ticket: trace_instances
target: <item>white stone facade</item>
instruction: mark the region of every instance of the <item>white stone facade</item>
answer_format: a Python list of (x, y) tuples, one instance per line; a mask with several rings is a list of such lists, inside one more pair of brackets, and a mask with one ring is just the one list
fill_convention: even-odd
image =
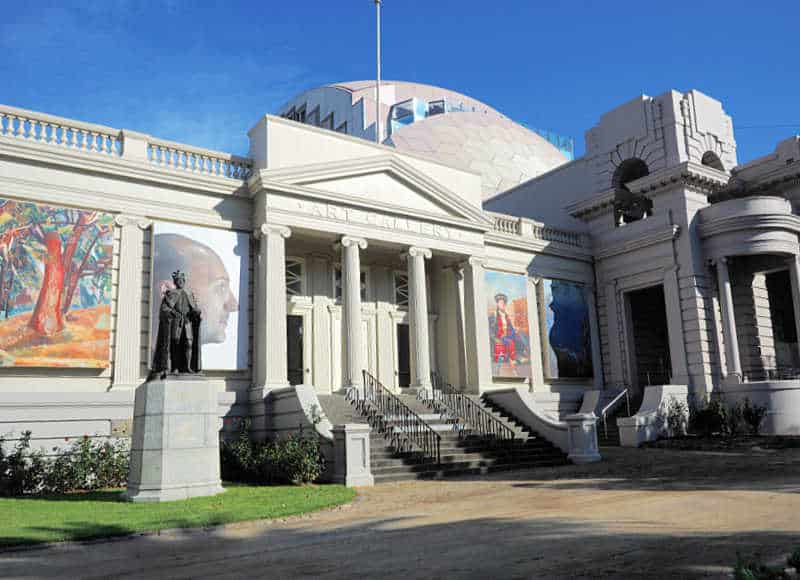
[[(783, 408), (800, 390), (771, 363), (797, 343), (797, 331), (786, 331), (782, 342), (771, 335), (787, 298), (768, 292), (774, 272), (787, 271), (796, 321), (800, 312), (796, 207), (800, 196), (800, 147), (796, 138), (780, 144), (774, 154), (737, 168), (731, 120), (718, 102), (696, 91), (639, 98), (607, 114), (587, 134), (587, 155), (497, 196), (482, 207), (481, 176), (419, 155), (268, 115), (250, 130), (251, 154), (244, 158), (156, 139), (151, 136), (0, 106), (0, 197), (73, 208), (94, 209), (114, 214), (110, 354), (107, 368), (0, 367), (0, 432), (12, 440), (28, 428), (45, 449), (64, 444), (64, 439), (86, 434), (100, 437), (129, 436), (135, 387), (145, 379), (149, 363), (152, 223), (164, 221), (250, 233), (250, 295), (248, 368), (237, 370), (207, 370), (203, 380), (236, 397), (224, 412), (231, 417), (250, 417), (257, 435), (270, 437), (283, 429), (269, 407), (270, 392), (282, 393), (292, 384), (321, 395), (360, 387), (362, 369), (393, 390), (430, 388), (431, 372), (469, 393), (522, 388), (555, 417), (576, 413), (587, 390), (616, 392), (625, 385), (640, 393), (648, 383), (687, 385), (690, 395), (751, 392), (741, 386), (759, 380), (752, 393), (771, 408), (774, 430), (800, 431), (800, 421)], [(497, 377), (492, 359), (486, 272), (513, 273), (525, 279), (530, 365), (522, 376)], [(586, 328), (594, 373), (577, 378), (555, 376), (549, 345), (548, 280), (566, 281), (578, 288), (589, 310)], [(636, 321), (660, 318), (655, 306), (664, 305), (663, 330), (649, 332)], [(626, 195), (644, 203), (645, 219), (633, 219)], [(757, 368), (741, 368), (754, 345), (760, 348)], [(764, 323), (754, 332), (742, 331), (750, 311)], [(635, 173), (634, 159), (643, 162), (647, 173)], [(299, 338), (296, 345), (286, 344), (293, 328)], [(751, 256), (770, 256), (766, 261), (742, 259)]]

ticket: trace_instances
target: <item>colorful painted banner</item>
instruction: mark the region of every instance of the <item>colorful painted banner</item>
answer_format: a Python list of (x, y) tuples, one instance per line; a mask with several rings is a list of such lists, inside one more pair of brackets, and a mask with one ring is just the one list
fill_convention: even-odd
[(549, 378), (588, 378), (593, 376), (588, 306), (585, 299), (583, 285), (568, 281), (547, 279), (543, 281), (544, 287), (545, 325), (546, 333)]
[(109, 364), (112, 289), (111, 278), (113, 254), (113, 216), (102, 212), (66, 208), (0, 198), (0, 366), (106, 368)]
[(488, 300), (487, 308), (490, 334), (490, 354), (492, 362), (493, 376), (509, 378), (516, 377), (526, 378), (531, 376), (530, 353), (530, 340), (528, 316), (527, 285), (527, 276), (490, 271), (486, 271), (485, 276), (486, 289)]
[(249, 234), (226, 230), (156, 221), (153, 232), (153, 244), (151, 312), (151, 354), (155, 344), (159, 306), (165, 291), (172, 286), (172, 273), (179, 269), (187, 275), (187, 288), (194, 294), (202, 313), (200, 331), (202, 367), (208, 370), (242, 370), (248, 368), (249, 330), (248, 307), (249, 271)]

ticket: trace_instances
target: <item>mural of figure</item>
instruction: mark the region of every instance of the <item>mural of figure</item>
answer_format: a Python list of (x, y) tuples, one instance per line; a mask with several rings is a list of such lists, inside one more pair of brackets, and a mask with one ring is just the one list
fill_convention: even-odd
[(550, 312), (547, 319), (551, 364), (551, 378), (587, 378), (593, 375), (592, 367), (588, 308), (583, 293), (583, 286), (572, 282), (556, 280), (547, 280), (549, 291), (546, 298)]
[(206, 228), (157, 223), (153, 241), (154, 250), (152, 278), (152, 317), (151, 336), (156, 337), (157, 308), (161, 298), (172, 287), (171, 272), (178, 270), (186, 273), (189, 289), (195, 297), (202, 316), (200, 331), (200, 341), (203, 352), (204, 365), (209, 369), (228, 369), (247, 368), (247, 334), (246, 305), (240, 314), (240, 301), (247, 293), (248, 254), (238, 255), (235, 251), (247, 252), (247, 238), (241, 234)]
[(522, 378), (529, 377), (531, 373), (528, 313), (526, 288), (527, 280), (526, 276), (491, 271), (487, 271), (485, 277), (487, 296), (490, 348), (493, 376), (511, 378), (518, 377)]
[(164, 378), (167, 373), (196, 373), (201, 370), (200, 355), (200, 333), (201, 313), (193, 295), (185, 289), (187, 275), (177, 270), (172, 276), (175, 288), (166, 292), (160, 304), (158, 332), (152, 368), (149, 379), (157, 377)]
[(508, 298), (505, 294), (499, 293), (494, 297), (496, 306), (491, 334), (494, 338), (494, 361), (496, 364), (509, 363), (513, 367), (517, 366), (516, 343), (517, 337), (513, 322), (507, 311), (507, 306)]

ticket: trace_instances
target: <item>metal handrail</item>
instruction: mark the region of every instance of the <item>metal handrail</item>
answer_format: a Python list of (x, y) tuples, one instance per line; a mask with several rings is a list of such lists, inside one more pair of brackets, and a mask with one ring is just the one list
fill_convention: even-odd
[(456, 424), (460, 436), (472, 434), (495, 441), (513, 442), (516, 436), (515, 432), (495, 416), (465, 394), (455, 389), (451, 384), (444, 382), (438, 374), (432, 373), (433, 390), (427, 392), (421, 391), (422, 400), (436, 411), (450, 416)]
[(602, 408), (600, 412), (604, 427), (604, 433), (607, 438), (607, 415), (609, 410), (614, 407), (619, 400), (625, 396), (627, 412), (627, 416), (631, 416), (629, 389), (625, 387), (621, 392), (616, 395), (606, 406)]
[(372, 427), (389, 439), (391, 444), (397, 451), (404, 452), (420, 451), (424, 457), (434, 460), (438, 465), (441, 461), (441, 435), (431, 428), (427, 423), (365, 369), (363, 375), (364, 390), (362, 398), (351, 394), (348, 397), (366, 418)]

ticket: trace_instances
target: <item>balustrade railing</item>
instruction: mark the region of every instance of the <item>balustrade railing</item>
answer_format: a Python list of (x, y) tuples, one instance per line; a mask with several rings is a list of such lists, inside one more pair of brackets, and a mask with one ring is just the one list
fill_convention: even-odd
[(451, 385), (443, 381), (439, 373), (432, 373), (433, 390), (429, 391), (421, 391), (419, 396), (431, 408), (453, 420), (460, 436), (473, 435), (496, 442), (513, 443), (516, 432), (467, 395), (457, 390)]
[(559, 243), (579, 247), (586, 247), (589, 241), (585, 234), (560, 229), (545, 225), (539, 222), (519, 217), (490, 212), (493, 222), (493, 230), (499, 233), (533, 238), (538, 240)]
[(122, 152), (120, 131), (113, 128), (70, 120), (27, 110), (4, 106), (0, 106), (0, 136), (90, 153), (109, 156), (120, 156)]
[[(163, 140), (140, 134), (128, 134), (118, 129), (57, 117), (41, 113), (0, 105), (0, 136), (21, 141), (56, 147), (68, 150), (139, 162), (143, 161), (141, 152), (132, 154), (128, 152), (146, 150), (146, 163), (157, 167), (196, 174), (244, 180), (252, 174), (252, 159)], [(132, 147), (127, 147), (129, 139), (138, 142)]]
[(371, 426), (386, 437), (398, 452), (420, 452), (425, 459), (440, 463), (441, 459), (441, 436), (411, 409), (367, 371), (363, 371), (364, 390), (362, 395), (355, 388), (348, 394), (348, 398), (367, 419)]
[(252, 169), (252, 163), (250, 159), (233, 155), (151, 138), (148, 142), (148, 158), (152, 164), (160, 167), (201, 174), (239, 179), (245, 179), (250, 176)]

